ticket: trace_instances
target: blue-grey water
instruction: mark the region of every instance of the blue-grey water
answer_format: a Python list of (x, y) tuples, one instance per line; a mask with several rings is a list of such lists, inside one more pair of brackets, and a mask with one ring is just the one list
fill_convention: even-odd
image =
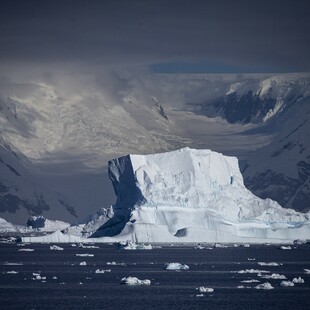
[[(150, 250), (120, 250), (112, 245), (95, 245), (101, 248), (88, 249), (63, 245), (64, 251), (51, 251), (48, 245), (32, 245), (19, 246), (15, 244), (0, 243), (0, 309), (248, 309), (310, 309), (310, 274), (305, 274), (304, 268), (310, 269), (310, 245), (298, 245), (289, 250), (280, 250), (278, 246), (268, 246), (234, 247), (197, 250), (192, 246), (163, 247)], [(285, 275), (290, 280), (299, 275), (305, 280), (305, 284), (297, 284), (293, 287), (280, 287), (281, 280), (263, 280), (255, 274), (241, 274), (233, 272), (250, 268), (264, 270)], [(150, 279), (153, 283), (149, 286), (136, 286), (132, 287), (120, 284), (121, 278), (135, 275), (140, 279)], [(255, 279), (271, 283), (274, 289), (269, 291), (255, 289), (256, 283), (241, 283), (240, 280)], [(169, 262), (177, 262), (186, 264), (191, 268), (186, 271), (166, 271), (163, 266)], [(198, 292), (196, 289), (199, 285), (214, 288), (214, 293), (207, 293), (202, 297), (197, 297)], [(275, 262), (282, 264), (278, 266), (260, 266), (257, 262)], [(33, 280), (33, 273), (39, 273), (46, 280)], [(112, 271), (97, 275), (95, 269), (109, 269)], [(77, 257), (76, 254), (94, 254), (94, 257)], [(18, 251), (25, 248), (32, 248), (33, 252)], [(115, 262), (123, 265), (107, 265), (107, 262)], [(81, 261), (86, 261), (86, 266), (79, 266)], [(240, 285), (251, 287), (242, 289), (236, 287)], [(7, 265), (18, 262), (23, 265)], [(7, 271), (19, 272), (14, 274)], [(55, 275), (58, 279), (52, 279)]]

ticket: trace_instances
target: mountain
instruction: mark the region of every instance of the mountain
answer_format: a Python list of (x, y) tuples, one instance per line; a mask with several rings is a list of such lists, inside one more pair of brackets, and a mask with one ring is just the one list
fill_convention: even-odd
[[(258, 198), (245, 188), (238, 164), (237, 158), (225, 156), (219, 153), (208, 150), (198, 150), (186, 148), (175, 151), (150, 155), (129, 155), (111, 160), (109, 164), (109, 173), (118, 200), (113, 206), (113, 216), (105, 214), (106, 222), (88, 239), (83, 239), (87, 242), (108, 242), (129, 240), (135, 242), (239, 242), (262, 243), (266, 242), (283, 243), (297, 239), (305, 240), (310, 238), (310, 213), (305, 214), (297, 212), (291, 209), (284, 209), (276, 202), (269, 199)], [(77, 236), (68, 233), (62, 234), (58, 232), (54, 235), (39, 237), (24, 237), (23, 242), (69, 242)]]
[(212, 117), (220, 116), (229, 123), (238, 123), (245, 126), (251, 124), (252, 128), (245, 130), (244, 134), (253, 137), (258, 134), (271, 136), (269, 142), (248, 156), (246, 166), (242, 169), (246, 186), (261, 198), (270, 198), (276, 200), (281, 206), (307, 212), (310, 207), (310, 189), (309, 185), (310, 173), (310, 153), (309, 124), (310, 102), (310, 80), (308, 74), (288, 74), (257, 78), (250, 78), (236, 82), (227, 85), (227, 91), (225, 95), (201, 104), (191, 104), (190, 106), (195, 108), (196, 113), (200, 113)]

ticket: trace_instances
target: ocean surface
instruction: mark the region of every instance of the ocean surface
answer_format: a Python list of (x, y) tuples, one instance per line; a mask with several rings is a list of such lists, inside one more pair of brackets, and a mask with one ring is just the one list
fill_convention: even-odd
[[(50, 245), (34, 244), (20, 245), (16, 244), (0, 243), (0, 309), (169, 309), (245, 309), (249, 310), (262, 309), (310, 309), (310, 274), (306, 274), (304, 269), (310, 269), (310, 245), (294, 245), (291, 250), (281, 250), (279, 246), (261, 246), (196, 249), (192, 246), (164, 246), (150, 250), (121, 250), (112, 245), (95, 244), (100, 248), (82, 248), (77, 245), (62, 244), (63, 251), (50, 250)], [(288, 288), (280, 286), (281, 280), (263, 279), (256, 273), (238, 273), (239, 270), (257, 269), (285, 275), (288, 280), (301, 276), (305, 282)], [(129, 276), (151, 280), (151, 286), (128, 286), (120, 283), (122, 278)], [(176, 262), (189, 265), (189, 270), (179, 271), (169, 271), (164, 269), (165, 263)], [(196, 288), (202, 286), (213, 288), (214, 292), (201, 296)], [(260, 290), (255, 288), (258, 284), (268, 282), (275, 288), (271, 290)], [(277, 262), (279, 266), (260, 266), (259, 262)], [(241, 283), (241, 281), (253, 279), (261, 282), (255, 283)], [(110, 271), (103, 273), (94, 273), (97, 269)], [(77, 256), (75, 254), (92, 254), (95, 256)], [(35, 251), (19, 251), (22, 249), (32, 249)], [(114, 261), (116, 265), (107, 265)], [(238, 288), (241, 284), (246, 288)], [(79, 264), (86, 261), (86, 265)]]

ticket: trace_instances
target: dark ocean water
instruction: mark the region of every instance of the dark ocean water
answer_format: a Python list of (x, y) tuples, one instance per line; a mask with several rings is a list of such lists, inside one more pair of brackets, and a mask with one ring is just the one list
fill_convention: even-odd
[[(310, 274), (305, 274), (303, 268), (310, 269), (310, 245), (299, 245), (289, 250), (280, 250), (278, 246), (263, 246), (216, 248), (209, 250), (197, 250), (192, 246), (164, 247), (151, 250), (120, 250), (111, 245), (99, 245), (100, 249), (88, 249), (63, 245), (64, 251), (51, 251), (48, 245), (30, 245), (22, 246), (1, 243), (0, 248), (0, 309), (251, 309), (310, 309)], [(231, 272), (250, 268), (270, 271), (274, 273), (284, 274), (289, 280), (299, 276), (305, 280), (305, 284), (297, 284), (293, 287), (280, 287), (281, 280), (263, 280), (255, 274), (242, 274)], [(120, 284), (121, 278), (135, 275), (140, 279), (151, 279), (152, 286), (138, 286), (132, 287)], [(178, 262), (187, 264), (191, 268), (187, 271), (168, 271), (164, 269), (164, 263)], [(275, 287), (272, 291), (254, 289), (258, 283), (241, 283), (240, 280), (257, 279), (262, 283), (267, 281)], [(198, 286), (214, 287), (214, 292), (206, 294), (202, 297), (196, 297)], [(279, 266), (260, 266), (257, 262), (272, 262), (283, 263)], [(47, 280), (32, 280), (32, 273), (39, 273)], [(111, 269), (110, 273), (96, 274), (95, 269)], [(78, 253), (94, 254), (94, 257), (76, 257)], [(22, 252), (17, 250), (30, 247), (34, 252)], [(107, 262), (123, 263), (123, 265), (107, 265)], [(87, 261), (86, 267), (78, 264), (83, 261)], [(7, 263), (22, 263), (22, 265), (7, 265)], [(250, 286), (239, 290), (238, 285)], [(17, 274), (8, 274), (7, 271), (17, 271)], [(53, 280), (54, 275), (57, 279)]]

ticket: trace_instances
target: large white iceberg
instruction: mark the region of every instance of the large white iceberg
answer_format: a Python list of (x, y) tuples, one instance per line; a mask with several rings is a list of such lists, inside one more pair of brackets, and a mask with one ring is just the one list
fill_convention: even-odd
[[(244, 185), (237, 158), (228, 156), (209, 150), (200, 150), (185, 148), (179, 150), (165, 153), (149, 155), (129, 155), (109, 161), (109, 174), (118, 200), (113, 206), (113, 217), (106, 221), (97, 231), (96, 238), (88, 238), (87, 241), (98, 242), (130, 241), (139, 243), (144, 242), (184, 242), (261, 243), (265, 242), (280, 243), (290, 242), (296, 239), (306, 240), (310, 238), (310, 228), (309, 213), (305, 214), (289, 209), (284, 209), (276, 202), (269, 199), (261, 199), (252, 194)], [(23, 241), (30, 241), (44, 242), (44, 236), (37, 239), (23, 237)], [(63, 242), (72, 238), (64, 235)], [(58, 232), (57, 238), (61, 237)]]

